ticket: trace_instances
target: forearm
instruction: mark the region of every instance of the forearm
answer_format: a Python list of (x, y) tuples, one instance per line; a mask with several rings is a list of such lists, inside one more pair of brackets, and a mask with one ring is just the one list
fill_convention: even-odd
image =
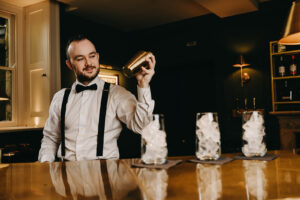
[(126, 122), (127, 127), (133, 131), (139, 133), (141, 133), (142, 129), (149, 123), (154, 109), (154, 101), (152, 100), (150, 88), (139, 88), (138, 86), (138, 99), (137, 101), (132, 94), (132, 98), (127, 98), (126, 100), (122, 102), (121, 108), (119, 111), (121, 117), (120, 118), (125, 124)]
[(41, 147), (39, 153), (38, 160), (41, 162), (47, 162), (45, 161), (51, 162), (55, 160), (56, 155), (58, 147), (60, 143), (61, 138), (60, 137), (60, 115), (61, 107), (60, 107), (64, 93), (64, 90), (62, 90), (57, 93), (54, 96), (49, 109), (49, 118), (48, 118), (44, 127), (43, 134), (43, 138), (41, 142)]
[[(38, 160), (41, 162), (47, 162), (45, 161), (51, 162), (55, 160), (55, 158), (60, 141), (60, 132), (57, 127), (57, 125), (55, 126), (52, 124), (50, 119), (48, 119), (45, 125), (43, 132), (43, 137), (41, 143), (41, 147), (39, 153)], [(57, 123), (56, 121), (55, 125)]]
[(53, 140), (46, 136), (44, 136), (42, 140), (41, 147), (39, 153), (38, 160), (41, 162), (52, 162), (55, 160), (56, 152), (57, 154), (58, 144), (52, 141)]

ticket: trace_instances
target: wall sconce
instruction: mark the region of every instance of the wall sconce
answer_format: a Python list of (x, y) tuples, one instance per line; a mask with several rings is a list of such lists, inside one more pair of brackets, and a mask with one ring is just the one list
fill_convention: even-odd
[(287, 19), (285, 28), (283, 36), (278, 42), (279, 44), (288, 45), (299, 45), (300, 43), (300, 1), (298, 0), (293, 2), (289, 12), (288, 18)]
[(243, 55), (240, 55), (236, 63), (236, 64), (233, 65), (233, 67), (240, 67), (241, 79), (241, 87), (243, 87), (244, 83), (248, 82), (250, 80), (250, 76), (249, 74), (245, 72), (243, 74), (243, 67), (249, 66), (251, 64), (246, 63)]

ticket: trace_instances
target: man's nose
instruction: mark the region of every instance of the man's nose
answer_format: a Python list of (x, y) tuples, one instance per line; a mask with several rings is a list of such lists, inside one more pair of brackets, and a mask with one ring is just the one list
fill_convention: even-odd
[(87, 58), (85, 58), (85, 62), (86, 60), (85, 64), (86, 66), (90, 66), (92, 64), (91, 59)]

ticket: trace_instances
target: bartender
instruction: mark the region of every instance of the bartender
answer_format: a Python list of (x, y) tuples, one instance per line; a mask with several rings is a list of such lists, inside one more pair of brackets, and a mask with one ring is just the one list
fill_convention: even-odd
[(110, 85), (98, 77), (100, 69), (99, 60), (99, 54), (96, 50), (95, 46), (90, 39), (83, 35), (77, 35), (69, 40), (66, 47), (66, 65), (76, 74), (76, 80), (69, 89), (64, 88), (56, 93), (53, 98), (49, 110), (49, 117), (44, 127), (42, 140), (38, 158), (40, 162), (50, 162), (55, 161), (56, 157), (63, 159), (72, 161), (79, 160), (106, 159), (115, 159), (119, 158), (119, 152), (117, 144), (117, 140), (122, 129), (121, 122), (125, 123), (128, 128), (137, 133), (141, 133), (141, 130), (149, 123), (154, 107), (149, 84), (155, 72), (154, 70), (156, 62), (153, 54), (149, 54), (146, 60), (148, 67), (142, 67), (140, 72), (136, 73), (137, 85), (137, 98), (123, 87), (116, 85)]

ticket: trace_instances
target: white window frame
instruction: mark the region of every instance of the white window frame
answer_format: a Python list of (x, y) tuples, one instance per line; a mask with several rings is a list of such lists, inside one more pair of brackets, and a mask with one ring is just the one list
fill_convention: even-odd
[(16, 16), (13, 14), (9, 12), (0, 10), (0, 17), (8, 19), (8, 25), (9, 31), (8, 29), (9, 35), (8, 34), (9, 52), (8, 65), (7, 67), (3, 66), (0, 66), (0, 69), (3, 70), (11, 71), (12, 75), (12, 87), (12, 95), (11, 99), (12, 99), (11, 103), (12, 109), (12, 117), (11, 121), (0, 121), (0, 127), (11, 126), (16, 126), (17, 124), (17, 118), (16, 113), (17, 115), (16, 108), (16, 41)]

